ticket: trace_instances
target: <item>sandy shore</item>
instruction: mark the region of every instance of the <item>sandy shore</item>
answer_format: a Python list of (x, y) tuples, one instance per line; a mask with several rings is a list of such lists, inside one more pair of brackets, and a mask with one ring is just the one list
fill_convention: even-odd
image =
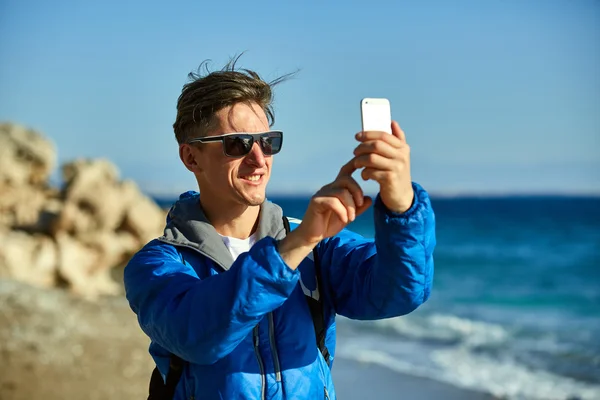
[(410, 376), (393, 371), (375, 364), (362, 363), (338, 357), (333, 368), (333, 376), (338, 400), (365, 400), (369, 399), (388, 400), (404, 399), (409, 400), (434, 400), (438, 399), (449, 400), (489, 400), (494, 399), (493, 395), (458, 388), (435, 380)]
[[(133, 314), (124, 298), (108, 298), (96, 303), (88, 303), (59, 289), (37, 289), (21, 283), (0, 279), (0, 400), (26, 400), (33, 399), (56, 400), (75, 399), (104, 400), (147, 399), (149, 377), (154, 366), (147, 352), (148, 340), (139, 328)], [(333, 374), (338, 400), (390, 400), (394, 399), (429, 400), (491, 400), (492, 396), (458, 388), (432, 380), (401, 374), (375, 364), (360, 363), (338, 356), (335, 362)]]

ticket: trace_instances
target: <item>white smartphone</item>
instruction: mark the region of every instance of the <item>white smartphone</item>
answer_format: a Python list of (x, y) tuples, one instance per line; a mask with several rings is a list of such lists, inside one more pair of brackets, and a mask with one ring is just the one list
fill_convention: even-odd
[(389, 100), (385, 98), (365, 98), (361, 100), (361, 109), (362, 131), (383, 131), (391, 134), (391, 108)]

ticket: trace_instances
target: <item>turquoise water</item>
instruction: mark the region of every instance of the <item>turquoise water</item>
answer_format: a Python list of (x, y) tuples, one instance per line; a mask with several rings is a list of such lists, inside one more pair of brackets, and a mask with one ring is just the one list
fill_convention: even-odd
[[(378, 363), (400, 372), (431, 377), (459, 386), (473, 388), (512, 398), (565, 399), (570, 396), (600, 399), (600, 198), (537, 197), (523, 198), (432, 199), (437, 221), (434, 287), (430, 301), (409, 316), (376, 322), (358, 322), (339, 318), (338, 356)], [(281, 205), (286, 215), (302, 219), (309, 198), (278, 197), (269, 199)], [(348, 227), (366, 237), (373, 237), (372, 208)]]

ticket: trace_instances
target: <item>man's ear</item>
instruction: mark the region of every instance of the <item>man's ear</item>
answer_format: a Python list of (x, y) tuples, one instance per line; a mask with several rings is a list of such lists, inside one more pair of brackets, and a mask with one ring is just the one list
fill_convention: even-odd
[(201, 168), (197, 161), (197, 158), (199, 150), (191, 145), (186, 143), (179, 145), (179, 155), (181, 160), (187, 169), (192, 172), (200, 172)]

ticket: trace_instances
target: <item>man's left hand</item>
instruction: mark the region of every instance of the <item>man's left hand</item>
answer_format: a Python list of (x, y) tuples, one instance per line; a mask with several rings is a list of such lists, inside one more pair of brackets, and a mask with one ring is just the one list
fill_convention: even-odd
[(359, 132), (355, 137), (361, 143), (354, 151), (355, 168), (364, 168), (361, 175), (364, 180), (371, 179), (379, 183), (381, 199), (387, 208), (394, 212), (402, 213), (408, 210), (412, 205), (414, 196), (410, 171), (410, 149), (406, 141), (404, 133), (397, 122), (393, 121), (391, 126), (392, 134), (386, 132), (376, 131)]

